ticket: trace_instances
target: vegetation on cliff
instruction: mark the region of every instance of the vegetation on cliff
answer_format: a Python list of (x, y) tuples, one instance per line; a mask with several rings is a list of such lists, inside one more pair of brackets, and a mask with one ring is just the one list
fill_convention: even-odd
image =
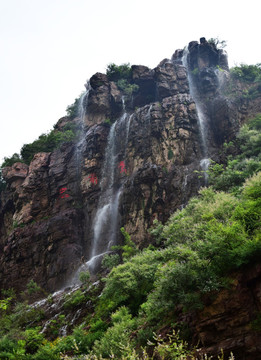
[(31, 143), (23, 145), (21, 149), (20, 154), (15, 153), (10, 157), (5, 157), (3, 162), (1, 168), (8, 166), (12, 166), (16, 162), (23, 162), (29, 165), (35, 154), (41, 152), (51, 152), (60, 147), (63, 144), (75, 140), (77, 136), (79, 128), (76, 124), (68, 122), (66, 126), (61, 130), (54, 129), (46, 133), (39, 136), (37, 140), (36, 140)]
[[(154, 246), (150, 246), (142, 251), (135, 248), (128, 234), (122, 230), (126, 241), (125, 245), (117, 249), (122, 260), (121, 265), (113, 266), (115, 258), (107, 258), (104, 264), (108, 264), (107, 276), (99, 280), (102, 290), (90, 284), (88, 275), (81, 274), (81, 280), (86, 283), (78, 290), (66, 296), (58, 317), (50, 321), (44, 336), (41, 331), (46, 315), (40, 307), (31, 307), (25, 303), (19, 303), (13, 291), (4, 291), (0, 303), (0, 359), (31, 359), (37, 360), (70, 358), (79, 359), (176, 359), (197, 358), (197, 351), (189, 346), (185, 340), (190, 340), (187, 323), (180, 321), (179, 314), (196, 311), (203, 307), (206, 297), (215, 296), (220, 289), (229, 287), (233, 280), (233, 272), (259, 260), (261, 253), (260, 222), (261, 214), (260, 130), (261, 126), (261, 116), (259, 115), (242, 127), (234, 142), (226, 145), (227, 156), (225, 164), (212, 164), (209, 171), (209, 180), (212, 186), (201, 190), (198, 197), (190, 200), (186, 208), (174, 213), (164, 225), (157, 221), (151, 230), (154, 240)], [(70, 336), (58, 336), (62, 327), (66, 325), (66, 315), (68, 311), (75, 311), (89, 303), (92, 310), (81, 319), (81, 324), (73, 329)], [(170, 333), (162, 341), (160, 334)], [(39, 292), (38, 286), (29, 286)]]

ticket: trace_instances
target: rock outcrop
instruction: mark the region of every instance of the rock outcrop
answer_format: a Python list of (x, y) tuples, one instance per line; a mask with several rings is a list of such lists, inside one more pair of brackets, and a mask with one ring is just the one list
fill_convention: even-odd
[[(260, 103), (256, 100), (255, 105), (244, 100), (240, 101), (224, 96), (224, 89), (229, 78), (228, 67), (225, 53), (203, 39), (199, 42), (190, 42), (187, 52), (187, 70), (184, 64), (185, 50), (177, 50), (170, 60), (166, 58), (154, 69), (139, 65), (132, 66), (129, 84), (137, 86), (132, 94), (126, 92), (117, 82), (111, 81), (105, 74), (97, 73), (90, 80), (87, 94), (83, 102), (83, 119), (74, 119), (75, 124), (83, 121), (83, 129), (78, 143), (65, 143), (53, 153), (37, 153), (29, 166), (19, 163), (3, 170), (3, 176), (7, 183), (7, 189), (1, 193), (0, 224), (0, 251), (1, 287), (7, 288), (11, 285), (20, 291), (31, 278), (48, 291), (53, 291), (64, 285), (80, 265), (91, 257), (94, 235), (94, 223), (101, 197), (105, 196), (106, 176), (105, 161), (109, 135), (114, 121), (114, 138), (115, 146), (112, 160), (115, 168), (110, 172), (113, 176), (112, 193), (119, 195), (114, 243), (121, 243), (120, 227), (124, 226), (135, 243), (142, 247), (151, 242), (147, 230), (156, 218), (164, 222), (175, 210), (185, 205), (190, 197), (196, 194), (200, 186), (204, 185), (204, 179), (198, 177), (195, 171), (201, 171), (200, 160), (204, 157), (196, 104), (190, 93), (190, 81), (193, 77), (197, 88), (197, 100), (201, 103), (204, 114), (209, 157), (218, 160), (220, 146), (223, 142), (232, 139), (239, 126), (247, 117), (261, 110)], [(101, 252), (108, 250), (107, 234), (102, 233), (99, 248)], [(57, 124), (56, 128), (63, 128), (68, 118), (62, 118)]]

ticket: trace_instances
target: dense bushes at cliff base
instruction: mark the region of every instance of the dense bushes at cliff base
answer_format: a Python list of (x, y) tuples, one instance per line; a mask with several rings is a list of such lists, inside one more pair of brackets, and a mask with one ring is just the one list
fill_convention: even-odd
[[(155, 246), (144, 250), (126, 259), (124, 263), (113, 268), (104, 280), (105, 286), (101, 296), (95, 300), (93, 317), (84, 319), (81, 327), (75, 329), (71, 336), (62, 337), (51, 343), (37, 336), (38, 328), (33, 326), (33, 331), (24, 332), (20, 326), (30, 320), (16, 316), (16, 335), (14, 335), (12, 320), (16, 313), (11, 311), (11, 300), (2, 303), (1, 324), (5, 328), (0, 343), (0, 359), (59, 359), (62, 354), (93, 354), (86, 358), (110, 359), (111, 354), (118, 359), (142, 359), (149, 349), (145, 350), (148, 341), (153, 342), (154, 334), (163, 326), (170, 325), (175, 318), (175, 309), (191, 310), (203, 307), (202, 296), (217, 291), (223, 287), (229, 286), (231, 273), (250, 263), (255, 263), (261, 256), (260, 222), (261, 214), (261, 171), (245, 182), (240, 192), (235, 195), (216, 191), (212, 188), (205, 188), (200, 191), (199, 197), (191, 199), (186, 208), (173, 214), (164, 226), (156, 221), (151, 233), (155, 238)], [(177, 349), (172, 349), (173, 353), (169, 358), (158, 355), (157, 359), (186, 359), (185, 354), (182, 358), (177, 356)], [(162, 347), (162, 354), (170, 346), (168, 340)], [(30, 346), (32, 337), (37, 339), (35, 347)], [(186, 353), (190, 350), (181, 343)]]
[[(39, 327), (45, 315), (40, 308), (31, 307), (24, 303), (19, 303), (11, 291), (2, 293), (0, 304), (0, 359), (22, 359), (37, 360), (68, 359), (72, 356), (77, 359), (187, 359), (188, 353), (193, 360), (195, 350), (190, 348), (182, 338), (184, 334), (183, 324), (177, 322), (177, 312), (194, 311), (203, 307), (206, 296), (216, 294), (221, 289), (230, 286), (235, 271), (244, 271), (244, 266), (260, 262), (261, 250), (261, 238), (260, 233), (261, 205), (260, 136), (261, 120), (260, 114), (241, 129), (235, 142), (226, 146), (229, 154), (229, 146), (236, 150), (238, 155), (228, 158), (225, 164), (213, 164), (209, 172), (209, 180), (214, 186), (201, 189), (198, 197), (192, 198), (184, 209), (175, 212), (164, 225), (156, 220), (150, 232), (155, 245), (143, 250), (136, 249), (124, 228), (125, 245), (117, 248), (120, 254), (116, 261), (105, 261), (104, 265), (109, 264), (108, 275), (102, 279), (103, 289), (100, 294), (94, 293), (91, 286), (86, 290), (86, 285), (65, 297), (63, 307), (58, 319), (52, 322), (45, 339)], [(74, 328), (69, 336), (59, 336), (59, 328), (64, 324), (66, 311), (71, 311), (85, 305), (87, 301), (92, 303), (92, 312), (82, 319), (82, 324)], [(159, 335), (164, 326), (177, 332), (160, 341)], [(123, 263), (114, 266), (120, 257)], [(88, 284), (89, 276), (81, 277)], [(178, 327), (182, 331), (177, 334)]]

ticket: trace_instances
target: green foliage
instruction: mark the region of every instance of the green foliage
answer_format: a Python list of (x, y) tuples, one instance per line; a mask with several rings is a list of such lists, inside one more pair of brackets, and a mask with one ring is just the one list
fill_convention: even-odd
[(196, 77), (199, 73), (199, 69), (197, 67), (195, 68), (191, 71), (191, 74)]
[(112, 123), (111, 119), (107, 118), (106, 118), (104, 122), (105, 124), (112, 125)]
[(112, 310), (121, 305), (127, 305), (133, 314), (137, 314), (138, 311), (141, 304), (145, 301), (148, 294), (153, 288), (153, 284), (155, 280), (155, 276), (157, 268), (163, 261), (163, 259), (171, 259), (171, 251), (167, 250), (157, 252), (150, 250), (144, 250), (142, 254), (139, 254), (133, 257), (127, 262), (118, 266), (113, 269), (105, 280), (106, 282), (105, 288), (101, 298), (102, 302), (106, 304), (110, 301)]
[(136, 322), (129, 313), (128, 309), (125, 307), (120, 307), (116, 312), (112, 314), (112, 324), (105, 333), (101, 339), (96, 341), (93, 348), (95, 355), (102, 356), (109, 358), (113, 354), (115, 358), (120, 358), (124, 353), (124, 347), (130, 342), (129, 338), (130, 332), (134, 330), (136, 326)]
[(24, 332), (25, 348), (26, 353), (32, 354), (36, 352), (41, 345), (43, 345), (44, 341), (44, 337), (42, 333), (40, 333), (40, 330), (42, 330), (38, 327), (33, 329), (28, 329)]
[(112, 63), (107, 66), (106, 73), (107, 76), (110, 81), (117, 81), (121, 79), (123, 79), (130, 80), (132, 71), (129, 63), (125, 63), (120, 65), (117, 65), (113, 63)]
[(41, 287), (38, 286), (36, 282), (33, 282), (35, 281), (31, 279), (27, 284), (26, 286), (28, 294), (31, 295), (36, 293), (41, 292)]
[[(22, 162), (28, 164), (31, 162), (35, 154), (41, 152), (51, 152), (56, 149), (60, 148), (60, 146), (64, 143), (73, 141), (77, 138), (79, 131), (78, 125), (73, 123), (68, 122), (63, 128), (63, 130), (61, 131), (54, 129), (47, 133), (39, 136), (38, 139), (33, 142), (28, 144), (24, 144), (20, 151), (20, 155), (16, 153), (11, 156), (10, 158), (6, 157), (4, 158), (4, 162), (2, 163), (1, 168), (8, 166), (12, 166), (15, 162)], [(2, 178), (2, 176), (0, 173), (0, 190), (6, 186)]]
[(252, 321), (251, 326), (251, 327), (254, 331), (261, 332), (261, 312), (259, 312), (258, 314), (257, 312), (255, 319)]
[(43, 319), (45, 316), (44, 310), (40, 308), (35, 307), (31, 307), (25, 303), (17, 303), (13, 311), (10, 315), (10, 319), (13, 324), (18, 327), (24, 328), (25, 327), (31, 326), (36, 323)]
[(111, 63), (113, 64), (109, 64), (106, 70), (106, 74), (109, 80), (111, 81), (115, 81), (119, 89), (129, 98), (136, 92), (139, 90), (139, 86), (136, 84), (132, 84), (131, 81), (132, 70), (129, 63), (120, 65), (119, 66), (115, 64)]
[(3, 310), (1, 311), (6, 311), (10, 305), (10, 303), (12, 299), (10, 296), (9, 298), (8, 298), (1, 300), (0, 301), (0, 311)]
[(201, 191), (201, 197), (192, 199), (186, 208), (175, 213), (163, 228), (161, 237), (173, 251), (171, 260), (166, 262), (159, 267), (155, 276), (154, 289), (148, 296), (148, 300), (141, 306), (148, 318), (152, 320), (160, 319), (165, 314), (169, 313), (176, 305), (181, 304), (186, 307), (201, 307), (200, 294), (218, 289), (226, 284), (225, 276), (242, 265), (258, 259), (261, 253), (260, 224), (261, 213), (260, 200), (261, 172), (246, 183), (240, 200), (230, 194), (216, 193), (210, 188)]
[(180, 340), (179, 334), (174, 331), (173, 332), (173, 333), (167, 336), (167, 340), (155, 335), (154, 338), (156, 342), (157, 343), (154, 343), (155, 348), (154, 346), (153, 358), (168, 359), (185, 359), (190, 358), (191, 353), (188, 348), (188, 344), (181, 339)]
[(24, 345), (25, 347), (25, 341), (23, 340), (16, 341), (12, 339), (8, 338), (8, 336), (4, 336), (4, 337), (0, 339), (0, 359), (7, 360), (17, 360), (28, 359), (25, 354), (25, 350)]
[(21, 158), (19, 154), (15, 153), (9, 158), (8, 157), (4, 157), (4, 161), (1, 166), (1, 168), (7, 167), (8, 166), (12, 166), (14, 163), (19, 162), (24, 162), (22, 158)]
[(120, 250), (121, 252), (122, 259), (125, 261), (133, 256), (138, 253), (138, 251), (137, 247), (133, 241), (132, 241), (130, 236), (125, 230), (123, 226), (121, 229), (120, 228), (122, 234), (124, 237), (124, 243), (123, 245), (115, 246), (112, 247), (113, 250)]
[(255, 65), (247, 65), (242, 63), (238, 66), (236, 66), (230, 70), (231, 74), (233, 78), (241, 80), (247, 82), (254, 82), (261, 81), (261, 65), (260, 63)]
[(65, 130), (64, 132), (53, 130), (46, 134), (39, 135), (39, 138), (32, 143), (23, 145), (21, 150), (21, 154), (22, 158), (25, 163), (29, 164), (33, 158), (34, 155), (39, 152), (51, 152), (56, 149), (60, 147), (63, 143), (73, 141), (77, 135), (71, 130)]
[(224, 40), (219, 40), (219, 38), (210, 38), (208, 41), (208, 43), (213, 44), (216, 48), (221, 49), (225, 48), (227, 46), (227, 42)]
[(88, 285), (90, 284), (90, 272), (88, 271), (83, 271), (85, 272), (80, 272), (79, 276), (79, 280), (82, 281), (80, 282), (87, 286)]
[(120, 261), (120, 256), (117, 254), (105, 254), (102, 261), (102, 267), (110, 270), (116, 266), (119, 265)]
[(168, 160), (171, 160), (174, 156), (174, 154), (172, 150), (170, 148), (168, 151)]
[(136, 84), (131, 84), (125, 79), (121, 79), (117, 81), (117, 86), (122, 90), (124, 94), (130, 97), (131, 95), (139, 90), (139, 86)]
[(122, 252), (122, 256), (123, 260), (125, 260), (129, 259), (136, 254), (137, 254), (138, 250), (135, 244), (131, 239), (130, 235), (125, 231), (124, 227), (123, 227), (120, 229), (122, 234), (124, 237), (124, 244), (121, 248)]
[[(260, 131), (261, 127), (261, 116), (259, 113), (255, 118), (251, 119), (248, 123), (242, 126), (237, 136), (236, 142), (240, 152), (237, 156), (229, 157), (226, 166), (212, 162), (210, 165), (208, 172), (209, 178), (209, 184), (213, 186), (217, 190), (231, 191), (237, 193), (242, 186), (245, 180), (249, 177), (261, 170), (261, 156), (260, 152), (261, 144), (261, 135)], [(228, 144), (225, 149), (229, 148)], [(230, 147), (234, 145), (231, 143)]]
[(75, 99), (74, 103), (70, 105), (66, 108), (67, 116), (71, 118), (72, 119), (78, 116), (79, 116), (79, 109), (82, 96), (86, 93), (81, 93), (79, 97)]
[(80, 289), (78, 289), (72, 293), (67, 295), (64, 304), (64, 308), (67, 309), (71, 309), (76, 307), (83, 303), (86, 300), (84, 292)]
[(37, 352), (33, 355), (32, 359), (35, 360), (57, 360), (61, 359), (60, 355), (61, 354), (57, 353), (56, 348), (51, 345), (53, 344), (48, 342), (43, 346), (39, 348)]

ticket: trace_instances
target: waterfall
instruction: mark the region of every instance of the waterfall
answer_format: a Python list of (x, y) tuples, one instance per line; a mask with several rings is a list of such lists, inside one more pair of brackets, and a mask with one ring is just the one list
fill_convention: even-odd
[(190, 71), (188, 61), (189, 52), (188, 47), (186, 47), (183, 54), (182, 61), (183, 66), (186, 67), (188, 76), (188, 81), (189, 85), (190, 93), (195, 103), (198, 117), (199, 121), (199, 125), (202, 147), (202, 153), (203, 157), (200, 161), (200, 165), (204, 173), (204, 176), (205, 184), (207, 184), (207, 177), (208, 179), (207, 171), (210, 163), (208, 151), (207, 133), (206, 128), (207, 119), (206, 118), (203, 107), (196, 85)]
[(111, 127), (108, 137), (101, 177), (101, 192), (96, 213), (93, 222), (93, 239), (90, 254), (90, 258), (85, 264), (91, 272), (95, 272), (99, 267), (104, 254), (109, 253), (111, 246), (115, 245), (118, 233), (118, 227), (119, 215), (118, 210), (120, 197), (124, 180), (124, 176), (120, 176), (119, 173), (126, 171), (124, 159), (126, 155), (126, 150), (128, 142), (128, 138), (131, 116), (125, 112), (124, 99), (123, 100), (123, 105), (124, 113)]
[(82, 157), (82, 147), (85, 140), (84, 124), (88, 103), (89, 93), (91, 89), (90, 83), (88, 80), (85, 86), (86, 90), (81, 96), (79, 100), (78, 109), (77, 108), (78, 115), (80, 119), (80, 128), (81, 130), (78, 142), (76, 146), (76, 158), (78, 171), (77, 174), (79, 172), (81, 159)]

